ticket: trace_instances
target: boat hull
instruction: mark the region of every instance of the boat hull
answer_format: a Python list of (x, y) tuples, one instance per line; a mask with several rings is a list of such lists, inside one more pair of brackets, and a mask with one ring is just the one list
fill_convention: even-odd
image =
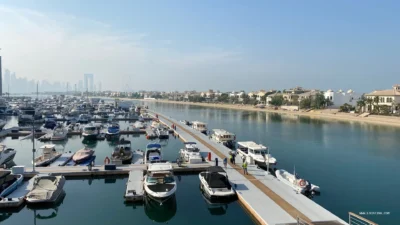
[(16, 180), (8, 187), (0, 193), (0, 197), (2, 197), (6, 196), (10, 194), (18, 188), (21, 184), (23, 180), (23, 175), (19, 174), (17, 175), (10, 175), (12, 176), (16, 176)]

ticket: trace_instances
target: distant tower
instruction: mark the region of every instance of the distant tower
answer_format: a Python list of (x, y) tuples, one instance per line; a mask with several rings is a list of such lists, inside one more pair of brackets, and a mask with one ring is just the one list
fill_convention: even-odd
[(84, 88), (86, 91), (90, 91), (90, 92), (94, 91), (93, 75), (94, 74), (84, 74)]
[(3, 93), (2, 90), (2, 59), (0, 55), (0, 95), (1, 97)]

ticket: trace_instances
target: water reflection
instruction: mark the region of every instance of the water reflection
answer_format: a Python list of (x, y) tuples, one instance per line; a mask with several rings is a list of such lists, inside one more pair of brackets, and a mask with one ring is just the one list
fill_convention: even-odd
[(175, 198), (175, 195), (169, 199), (165, 202), (163, 202), (160, 206), (160, 203), (151, 199), (147, 197), (145, 197), (145, 213), (150, 220), (160, 223), (164, 223), (170, 220), (175, 216), (177, 209), (176, 196)]
[(62, 193), (56, 201), (55, 203), (47, 203), (41, 204), (27, 205), (27, 208), (33, 211), (34, 219), (34, 225), (38, 224), (37, 223), (37, 219), (41, 220), (45, 220), (52, 219), (56, 217), (57, 217), (59, 207), (61, 206), (63, 202), (66, 195), (65, 191), (62, 192)]

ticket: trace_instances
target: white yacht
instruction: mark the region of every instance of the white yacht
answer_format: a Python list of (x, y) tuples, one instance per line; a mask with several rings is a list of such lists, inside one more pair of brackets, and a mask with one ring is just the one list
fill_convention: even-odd
[(269, 153), (268, 147), (264, 146), (260, 144), (255, 144), (257, 143), (250, 141), (246, 141), (248, 142), (238, 142), (237, 145), (238, 145), (237, 152), (242, 158), (246, 158), (249, 157), (253, 159), (255, 164), (260, 167), (266, 168), (268, 163), (271, 167), (276, 165), (277, 164), (277, 160), (270, 154)]
[(201, 163), (203, 162), (202, 158), (200, 154), (200, 150), (197, 146), (196, 142), (185, 142), (184, 144), (184, 148), (180, 150), (180, 155), (184, 162), (187, 162), (191, 164), (197, 163)]
[(0, 145), (0, 166), (2, 166), (13, 160), (16, 154), (16, 150), (12, 149), (13, 148), (8, 148), (4, 145)]
[(67, 138), (68, 130), (64, 127), (61, 125), (60, 125), (55, 128), (51, 137), (51, 141), (62, 141), (66, 139)]
[(96, 139), (99, 133), (98, 128), (93, 124), (91, 123), (85, 126), (84, 127), (82, 131), (82, 134), (83, 138), (88, 140), (91, 139)]
[(201, 172), (199, 175), (200, 183), (201, 181), (200, 187), (206, 197), (212, 200), (220, 200), (233, 198), (236, 194), (229, 181), (228, 176), (226, 172), (222, 167), (216, 166), (212, 166), (207, 169), (207, 171)]
[(135, 128), (140, 129), (145, 129), (146, 128), (146, 124), (140, 121), (136, 121), (132, 126)]
[(41, 174), (34, 176), (34, 180), (32, 190), (28, 193), (26, 197), (26, 201), (29, 203), (44, 203), (55, 202), (58, 198), (63, 192), (63, 187), (65, 183), (65, 176), (39, 175)]
[(296, 173), (292, 174), (285, 170), (281, 169), (275, 171), (276, 177), (282, 182), (288, 185), (293, 188), (296, 192), (304, 193), (308, 191), (320, 192), (320, 187), (316, 185), (311, 184), (310, 182), (304, 179), (298, 178)]
[(169, 130), (167, 129), (162, 128), (158, 128), (157, 130), (156, 128), (156, 133), (159, 139), (168, 139), (169, 137)]
[(144, 177), (144, 187), (146, 192), (149, 197), (161, 203), (167, 200), (174, 195), (177, 189), (177, 185), (173, 173), (173, 168), (171, 163), (154, 163), (148, 165), (147, 173)]
[(57, 159), (63, 154), (55, 149), (55, 145), (45, 145), (39, 148), (42, 149), (42, 155), (39, 156), (35, 158), (34, 165), (38, 167), (44, 167), (49, 165)]
[(154, 120), (151, 124), (151, 128), (157, 129), (162, 128), (162, 126), (160, 122), (158, 121), (160, 120)]
[(204, 134), (207, 134), (207, 124), (203, 122), (197, 121), (193, 121), (192, 124), (192, 128)]
[(161, 149), (161, 145), (157, 143), (151, 143), (146, 146), (145, 156), (144, 161), (145, 164), (148, 163), (160, 162), (162, 159)]
[(212, 131), (211, 138), (217, 142), (222, 144), (231, 149), (234, 149), (235, 147), (235, 142), (236, 138), (235, 134), (234, 134), (222, 129), (213, 129)]

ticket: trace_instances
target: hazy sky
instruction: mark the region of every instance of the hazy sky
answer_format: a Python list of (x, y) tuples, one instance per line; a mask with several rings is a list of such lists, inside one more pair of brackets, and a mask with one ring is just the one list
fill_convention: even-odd
[(102, 80), (103, 89), (121, 90), (126, 88), (159, 90), (216, 89), (227, 91), (242, 89), (248, 90), (267, 89), (282, 89), (297, 86), (325, 89), (352, 89), (356, 91), (367, 92), (376, 89), (390, 88), (393, 84), (400, 82), (400, 1), (350, 1), (346, 0), (320, 1), (247, 1), (221, 0), (179, 1), (167, 0), (147, 1), (33, 0), (29, 1), (3, 0), (0, 5), (0, 53), (3, 57), (3, 67), (29, 78), (65, 81), (77, 83), (84, 73), (93, 73), (96, 81)]

